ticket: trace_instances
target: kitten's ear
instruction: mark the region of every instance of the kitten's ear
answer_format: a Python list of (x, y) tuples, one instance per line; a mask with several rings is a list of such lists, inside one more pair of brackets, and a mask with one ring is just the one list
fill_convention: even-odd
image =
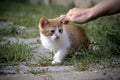
[(40, 26), (43, 28), (48, 22), (48, 19), (44, 17), (43, 16), (40, 20), (39, 25)]

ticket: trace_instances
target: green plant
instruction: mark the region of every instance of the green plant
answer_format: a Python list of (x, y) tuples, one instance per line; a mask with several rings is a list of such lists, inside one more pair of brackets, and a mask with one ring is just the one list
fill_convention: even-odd
[[(86, 31), (88, 36), (89, 36), (90, 44), (89, 50), (84, 50), (83, 48), (82, 52), (79, 53), (81, 54), (76, 56), (75, 53), (69, 55), (64, 59), (63, 64), (66, 65), (72, 65), (76, 67), (77, 69), (82, 70), (100, 69), (111, 67), (120, 67), (120, 61), (119, 63), (120, 55), (120, 46), (119, 42), (120, 42), (119, 36), (120, 38), (120, 22), (119, 15), (115, 16), (101, 18), (92, 22), (82, 25), (83, 27)], [(72, 25), (74, 25), (73, 23)], [(78, 23), (77, 25), (79, 25)]]
[(19, 37), (26, 38), (36, 37), (39, 36), (39, 31), (38, 30), (33, 28), (32, 30), (27, 28), (23, 26), (13, 25), (9, 25), (11, 26), (7, 26), (9, 27), (7, 28), (0, 29), (0, 39), (2, 39), (2, 37), (9, 36)]
[[(46, 57), (39, 56), (39, 60), (38, 65), (39, 63), (38, 67), (39, 65), (43, 66), (47, 66), (51, 65), (51, 61), (53, 60), (51, 60)], [(49, 52), (49, 55), (50, 53), (53, 57), (53, 52)]]
[(0, 37), (9, 36), (17, 36), (15, 37), (19, 36), (22, 36), (23, 35), (25, 31), (25, 27), (16, 25), (9, 25), (8, 28), (6, 28), (0, 29)]
[(34, 27), (38, 28), (35, 26), (38, 26), (39, 20), (42, 16), (48, 17), (49, 18), (53, 18), (65, 13), (68, 11), (68, 8), (66, 7), (55, 5), (54, 4), (49, 6), (50, 7), (47, 7), (43, 5), (40, 4), (36, 5), (29, 4), (25, 3), (8, 3), (10, 4), (6, 3), (0, 3), (0, 7), (1, 5), (0, 9), (2, 13), (2, 17), (8, 20), (8, 21), (12, 21), (15, 25), (20, 25), (28, 27)]
[(18, 63), (23, 62), (29, 60), (32, 56), (31, 51), (34, 49), (32, 48), (27, 44), (16, 42), (17, 43), (13, 43), (7, 42), (9, 43), (0, 44), (0, 66), (13, 65), (20, 64)]
[(47, 73), (48, 72), (48, 68), (43, 69), (45, 68), (42, 69), (34, 67), (31, 67), (31, 70), (28, 71), (33, 74), (34, 74)]
[(88, 50), (84, 50), (78, 54), (77, 52), (77, 54), (73, 53), (67, 56), (66, 57), (63, 62), (63, 65), (72, 65), (78, 69), (79, 70), (83, 70), (81, 71), (86, 70), (101, 69), (111, 67), (120, 67), (119, 57), (120, 58), (119, 56), (112, 55), (114, 56), (109, 56), (103, 53), (101, 53), (101, 51), (90, 49)]
[(119, 28), (120, 24), (120, 19), (118, 17), (120, 16), (118, 15), (114, 16), (101, 18), (93, 22), (89, 23), (85, 25), (86, 29), (88, 32), (88, 34), (90, 38), (90, 40), (93, 40), (90, 42), (96, 43), (99, 47), (99, 51), (101, 51), (101, 53), (112, 55), (117, 55), (119, 52), (120, 54), (119, 50), (120, 52), (120, 42), (119, 44), (120, 40), (119, 38), (120, 36), (120, 32), (119, 34), (120, 30), (120, 26)]
[[(71, 54), (66, 57), (63, 62), (63, 65), (72, 65), (76, 67), (80, 70), (87, 70), (93, 68), (104, 68), (113, 66), (118, 67), (120, 66), (120, 62), (119, 61), (120, 57), (119, 52), (120, 54), (120, 19), (120, 15), (117, 15), (115, 16), (100, 18), (99, 19), (82, 25), (83, 27), (86, 31), (90, 41), (90, 48), (87, 52), (83, 50), (80, 55), (77, 55)], [(49, 18), (53, 18), (65, 13), (71, 8), (74, 7), (74, 4), (71, 4), (67, 7), (60, 6), (56, 5), (52, 5), (48, 7), (45, 6), (40, 4), (38, 5), (25, 4), (17, 3), (0, 3), (0, 10), (2, 14), (1, 15), (1, 16), (9, 21), (13, 21), (14, 25), (21, 25), (27, 27), (33, 27), (37, 29), (38, 29), (38, 25), (40, 17), (44, 16)], [(32, 35), (34, 36), (38, 35), (38, 33), (39, 31), (36, 32), (36, 31), (31, 34), (24, 32), (24, 29), (23, 32), (19, 31), (19, 26), (14, 27), (16, 28), (5, 30), (0, 30), (0, 37), (3, 36), (7, 35), (9, 34), (13, 36), (18, 35), (20, 36), (21, 35), (27, 38)], [(45, 65), (49, 65), (50, 63), (45, 59), (41, 60), (40, 59), (39, 63)], [(94, 5), (94, 1), (93, 3), (92, 0), (89, 6), (90, 7)], [(79, 24), (70, 23), (70, 25), (78, 25), (82, 26)], [(5, 51), (9, 51), (10, 52), (9, 50), (5, 49)], [(1, 47), (0, 50), (3, 52)], [(10, 49), (12, 50), (11, 47)], [(11, 32), (12, 30), (12, 34)], [(29, 52), (28, 50), (27, 52)], [(3, 55), (2, 56), (3, 58)]]

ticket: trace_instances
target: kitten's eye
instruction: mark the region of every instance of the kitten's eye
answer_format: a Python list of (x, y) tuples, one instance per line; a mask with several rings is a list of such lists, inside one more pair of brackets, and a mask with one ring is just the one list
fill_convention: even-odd
[(56, 31), (52, 30), (51, 29), (51, 33), (54, 33)]
[(61, 29), (59, 29), (59, 31), (61, 34), (63, 30)]

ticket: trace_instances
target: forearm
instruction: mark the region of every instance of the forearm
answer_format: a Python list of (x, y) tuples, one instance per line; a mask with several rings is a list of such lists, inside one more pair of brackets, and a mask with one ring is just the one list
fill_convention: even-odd
[(91, 19), (95, 19), (99, 17), (104, 16), (110, 15), (120, 12), (120, 0), (103, 0), (103, 1), (99, 3), (95, 6), (91, 8), (91, 14), (90, 12), (91, 16)]

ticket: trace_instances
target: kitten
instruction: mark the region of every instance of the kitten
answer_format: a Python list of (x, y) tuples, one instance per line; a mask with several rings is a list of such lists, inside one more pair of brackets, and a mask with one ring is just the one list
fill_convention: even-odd
[(82, 47), (87, 48), (88, 48), (89, 44), (88, 38), (83, 28), (81, 27), (73, 26), (62, 24), (62, 19), (65, 17), (59, 17), (52, 19), (48, 19), (44, 17), (43, 16), (40, 20), (39, 25), (40, 34), (40, 38), (42, 45), (46, 48), (51, 50), (55, 52), (54, 55), (53, 59), (52, 64), (61, 64), (62, 61), (67, 54), (68, 47), (69, 48), (70, 48), (74, 50), (78, 50), (77, 49)]

